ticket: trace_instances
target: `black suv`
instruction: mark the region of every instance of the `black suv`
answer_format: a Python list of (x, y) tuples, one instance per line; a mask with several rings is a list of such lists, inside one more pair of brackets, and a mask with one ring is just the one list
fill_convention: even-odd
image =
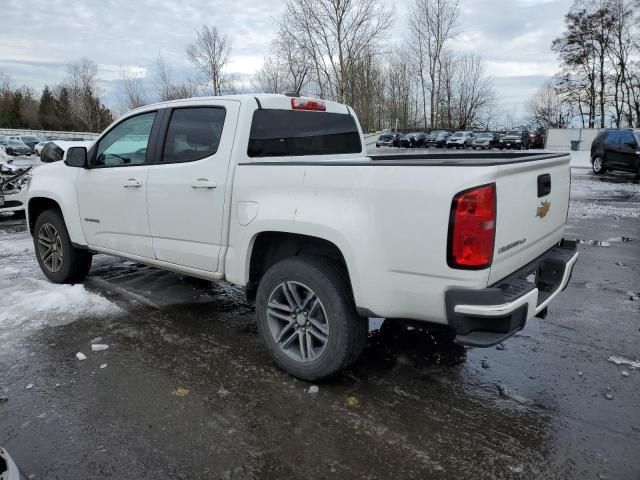
[(598, 174), (602, 174), (609, 170), (618, 170), (632, 172), (640, 176), (640, 130), (624, 129), (610, 129), (598, 133), (591, 146), (591, 162), (594, 173)]
[(509, 130), (499, 141), (498, 145), (501, 150), (505, 148), (508, 149), (518, 149), (520, 150), (529, 149), (530, 145), (530, 135), (528, 130), (524, 129), (518, 129), (514, 130)]

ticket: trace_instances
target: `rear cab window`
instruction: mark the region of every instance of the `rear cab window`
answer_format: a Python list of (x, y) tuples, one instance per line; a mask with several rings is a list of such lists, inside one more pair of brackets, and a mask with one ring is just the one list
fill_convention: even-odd
[(259, 109), (254, 112), (253, 116), (247, 153), (249, 157), (273, 157), (296, 156), (351, 154), (360, 153), (362, 149), (360, 134), (354, 117), (350, 114), (276, 109)]

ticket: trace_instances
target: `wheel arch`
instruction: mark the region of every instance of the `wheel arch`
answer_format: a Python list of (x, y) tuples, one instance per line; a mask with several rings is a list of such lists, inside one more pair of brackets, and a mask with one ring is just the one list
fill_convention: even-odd
[(33, 197), (29, 199), (27, 206), (27, 210), (28, 226), (30, 234), (33, 235), (36, 220), (41, 213), (50, 209), (57, 210), (61, 216), (66, 225), (66, 223), (62, 209), (60, 205), (57, 201), (47, 197)]
[(248, 301), (254, 301), (258, 285), (262, 277), (271, 266), (287, 258), (304, 255), (328, 258), (343, 268), (346, 274), (352, 296), (353, 290), (349, 268), (345, 256), (340, 248), (333, 242), (324, 238), (297, 233), (278, 231), (263, 231), (256, 234), (249, 243), (247, 280), (245, 288)]

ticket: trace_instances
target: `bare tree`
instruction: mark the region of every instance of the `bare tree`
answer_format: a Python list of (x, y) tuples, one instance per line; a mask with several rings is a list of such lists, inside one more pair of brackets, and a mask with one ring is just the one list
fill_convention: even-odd
[(221, 95), (223, 87), (225, 83), (225, 76), (223, 70), (230, 60), (231, 46), (231, 42), (228, 36), (219, 32), (215, 26), (211, 26), (203, 25), (202, 30), (198, 32), (196, 42), (188, 46), (186, 52), (188, 58), (191, 62), (204, 76), (208, 85), (212, 87), (214, 95)]
[(6, 72), (0, 71), (0, 95), (3, 94), (11, 92), (11, 91), (13, 87), (13, 82), (11, 78)]
[(121, 94), (123, 105), (127, 110), (134, 109), (147, 104), (146, 96), (141, 77), (123, 67), (119, 71), (121, 86)]
[(532, 96), (527, 105), (528, 114), (531, 123), (537, 127), (541, 127), (546, 130), (550, 128), (565, 128), (569, 127), (575, 115), (573, 105), (564, 97), (557, 92), (552, 81), (548, 81)]
[(263, 92), (266, 93), (285, 93), (285, 85), (286, 67), (277, 56), (268, 55), (264, 59), (263, 66), (255, 73), (255, 86)]
[[(438, 95), (440, 88), (438, 77), (442, 70), (442, 56), (448, 42), (457, 35), (456, 26), (460, 11), (459, 0), (416, 0), (414, 9), (417, 14), (410, 17), (410, 28), (414, 39), (418, 47), (418, 52), (422, 95), (423, 93), (423, 114), (426, 122), (426, 92), (429, 92), (430, 127), (433, 127), (437, 117)], [(428, 78), (428, 85), (426, 81), (424, 71), (426, 67)]]
[(393, 21), (392, 11), (384, 8), (378, 0), (285, 0), (285, 13), (280, 21), (279, 37), (293, 40), (311, 65), (310, 74), (313, 78), (315, 90), (321, 96), (349, 104), (354, 99), (349, 89), (350, 77), (360, 58), (374, 50), (387, 33)]
[(155, 78), (155, 84), (156, 94), (160, 101), (167, 101), (197, 96), (198, 92), (197, 84), (189, 80), (183, 83), (175, 83), (173, 79), (173, 70), (162, 55), (160, 53), (154, 62)]
[(70, 97), (71, 112), (80, 125), (89, 131), (99, 131), (102, 125), (101, 114), (99, 106), (99, 94), (97, 84), (98, 65), (88, 57), (83, 57), (76, 61), (70, 62), (67, 66), (67, 78), (63, 83), (68, 89)]
[(475, 127), (479, 124), (482, 113), (494, 103), (496, 98), (492, 85), (491, 79), (486, 76), (484, 64), (481, 57), (475, 54), (468, 54), (458, 58), (456, 64), (455, 88), (456, 90), (456, 117), (457, 128), (466, 129)]

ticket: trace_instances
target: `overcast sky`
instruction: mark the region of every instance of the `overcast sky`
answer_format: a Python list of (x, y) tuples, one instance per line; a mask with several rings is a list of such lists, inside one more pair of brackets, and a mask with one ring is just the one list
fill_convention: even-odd
[[(0, 7), (0, 69), (10, 75), (18, 85), (25, 84), (40, 90), (45, 84), (54, 85), (64, 77), (66, 63), (82, 56), (88, 56), (98, 63), (100, 84), (108, 104), (112, 107), (117, 101), (118, 68), (125, 67), (146, 75), (159, 52), (173, 65), (177, 76), (195, 76), (185, 58), (185, 47), (195, 39), (195, 31), (204, 23), (216, 25), (230, 35), (233, 43), (232, 62), (228, 71), (246, 79), (259, 68), (275, 31), (276, 19), (282, 10), (282, 0), (87, 0), (83, 2), (68, 0), (2, 0)], [(520, 113), (529, 96), (558, 69), (557, 59), (550, 49), (551, 41), (563, 31), (563, 17), (574, 0), (463, 0), (458, 36), (452, 45), (456, 51), (481, 53), (487, 63), (487, 73), (492, 77), (503, 109)], [(414, 0), (396, 0), (397, 19), (390, 40), (401, 41)]]

